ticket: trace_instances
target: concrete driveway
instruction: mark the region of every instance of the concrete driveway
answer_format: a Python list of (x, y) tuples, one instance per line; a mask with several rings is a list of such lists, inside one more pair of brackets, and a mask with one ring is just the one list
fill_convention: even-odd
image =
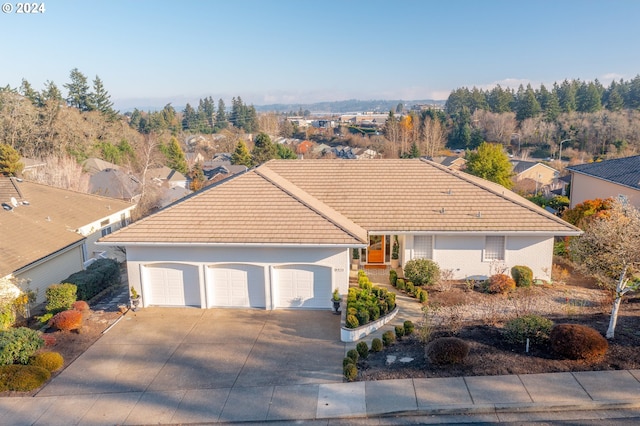
[(128, 312), (123, 319), (66, 369), (39, 392), (37, 396), (84, 395), (125, 392), (194, 390), (203, 389), (229, 389), (245, 387), (316, 384), (342, 382), (342, 361), (346, 345), (340, 341), (340, 317), (327, 310), (318, 311), (231, 309), (159, 308), (146, 308), (135, 312)]

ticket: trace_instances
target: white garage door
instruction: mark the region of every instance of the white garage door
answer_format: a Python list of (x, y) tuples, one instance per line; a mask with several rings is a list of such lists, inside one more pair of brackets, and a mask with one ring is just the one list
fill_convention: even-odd
[(331, 271), (328, 267), (312, 266), (303, 266), (297, 265), (277, 269), (276, 307), (281, 308), (327, 308), (331, 307)]
[(196, 268), (192, 266), (175, 264), (159, 264), (147, 266), (146, 282), (144, 287), (146, 292), (143, 296), (146, 300), (146, 304), (150, 305), (169, 306), (201, 306), (200, 299), (200, 287)]
[(263, 269), (255, 266), (247, 265), (233, 265), (235, 266), (217, 267), (211, 267), (209, 270), (209, 280), (211, 292), (210, 306), (223, 307), (266, 307), (266, 301)]

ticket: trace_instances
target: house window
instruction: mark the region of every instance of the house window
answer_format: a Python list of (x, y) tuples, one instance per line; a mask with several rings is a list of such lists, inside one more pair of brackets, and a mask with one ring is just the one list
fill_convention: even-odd
[(107, 226), (101, 230), (101, 236), (103, 237), (112, 233), (112, 229), (111, 226)]
[(414, 253), (413, 257), (416, 258), (433, 259), (433, 237), (429, 235), (415, 235), (414, 238)]
[(487, 236), (485, 240), (485, 246), (484, 250), (483, 261), (487, 262), (496, 261), (505, 261), (505, 236)]
[(120, 225), (122, 228), (127, 226), (127, 222), (126, 215), (125, 213), (122, 213), (120, 219)]
[(101, 221), (100, 224), (101, 227), (104, 227), (110, 224), (110, 223), (109, 219), (108, 219)]

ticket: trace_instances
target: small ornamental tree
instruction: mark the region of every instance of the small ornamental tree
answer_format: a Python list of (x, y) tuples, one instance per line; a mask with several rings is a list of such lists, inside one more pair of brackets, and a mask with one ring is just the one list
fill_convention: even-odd
[(0, 174), (8, 176), (14, 176), (22, 171), (24, 167), (23, 163), (20, 162), (20, 155), (11, 145), (5, 144), (0, 143)]
[(466, 156), (467, 162), (466, 167), (466, 171), (471, 174), (499, 184), (509, 189), (513, 186), (512, 175), (512, 166), (501, 144), (495, 144), (484, 142), (478, 147), (476, 152), (468, 152)]
[(608, 210), (612, 208), (613, 199), (610, 198), (606, 199), (598, 199), (586, 200), (583, 202), (570, 209), (565, 210), (562, 216), (563, 219), (571, 224), (584, 230), (589, 225), (590, 221), (606, 215)]
[(625, 294), (640, 287), (640, 282), (632, 280), (634, 276), (640, 269), (640, 210), (619, 200), (614, 200), (606, 215), (597, 217), (590, 222), (582, 236), (572, 239), (570, 247), (570, 252), (580, 268), (593, 275), (603, 285), (615, 291), (615, 295), (608, 328), (606, 335), (606, 339), (613, 339), (619, 310), (622, 299)]

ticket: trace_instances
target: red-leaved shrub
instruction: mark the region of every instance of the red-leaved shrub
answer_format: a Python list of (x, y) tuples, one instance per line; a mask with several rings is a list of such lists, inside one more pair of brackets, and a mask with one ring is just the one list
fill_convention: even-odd
[(72, 306), (72, 309), (79, 311), (88, 311), (90, 308), (87, 302), (80, 300), (75, 302), (74, 302)]
[(52, 317), (49, 322), (49, 326), (56, 328), (56, 329), (66, 331), (79, 329), (82, 325), (82, 312), (75, 310), (68, 310), (59, 313)]
[(496, 294), (504, 294), (509, 292), (515, 290), (516, 286), (515, 282), (512, 278), (507, 275), (503, 274), (494, 274), (489, 279), (487, 290), (489, 293)]
[(576, 360), (583, 360), (589, 362), (596, 362), (601, 360), (605, 355), (608, 349), (608, 341), (596, 330), (587, 326), (576, 324), (558, 324), (551, 329), (550, 336), (550, 345), (553, 352), (565, 358)]
[(56, 341), (56, 339), (55, 335), (46, 333), (44, 333), (41, 335), (42, 341), (43, 339), (46, 347), (47, 347), (55, 345)]

